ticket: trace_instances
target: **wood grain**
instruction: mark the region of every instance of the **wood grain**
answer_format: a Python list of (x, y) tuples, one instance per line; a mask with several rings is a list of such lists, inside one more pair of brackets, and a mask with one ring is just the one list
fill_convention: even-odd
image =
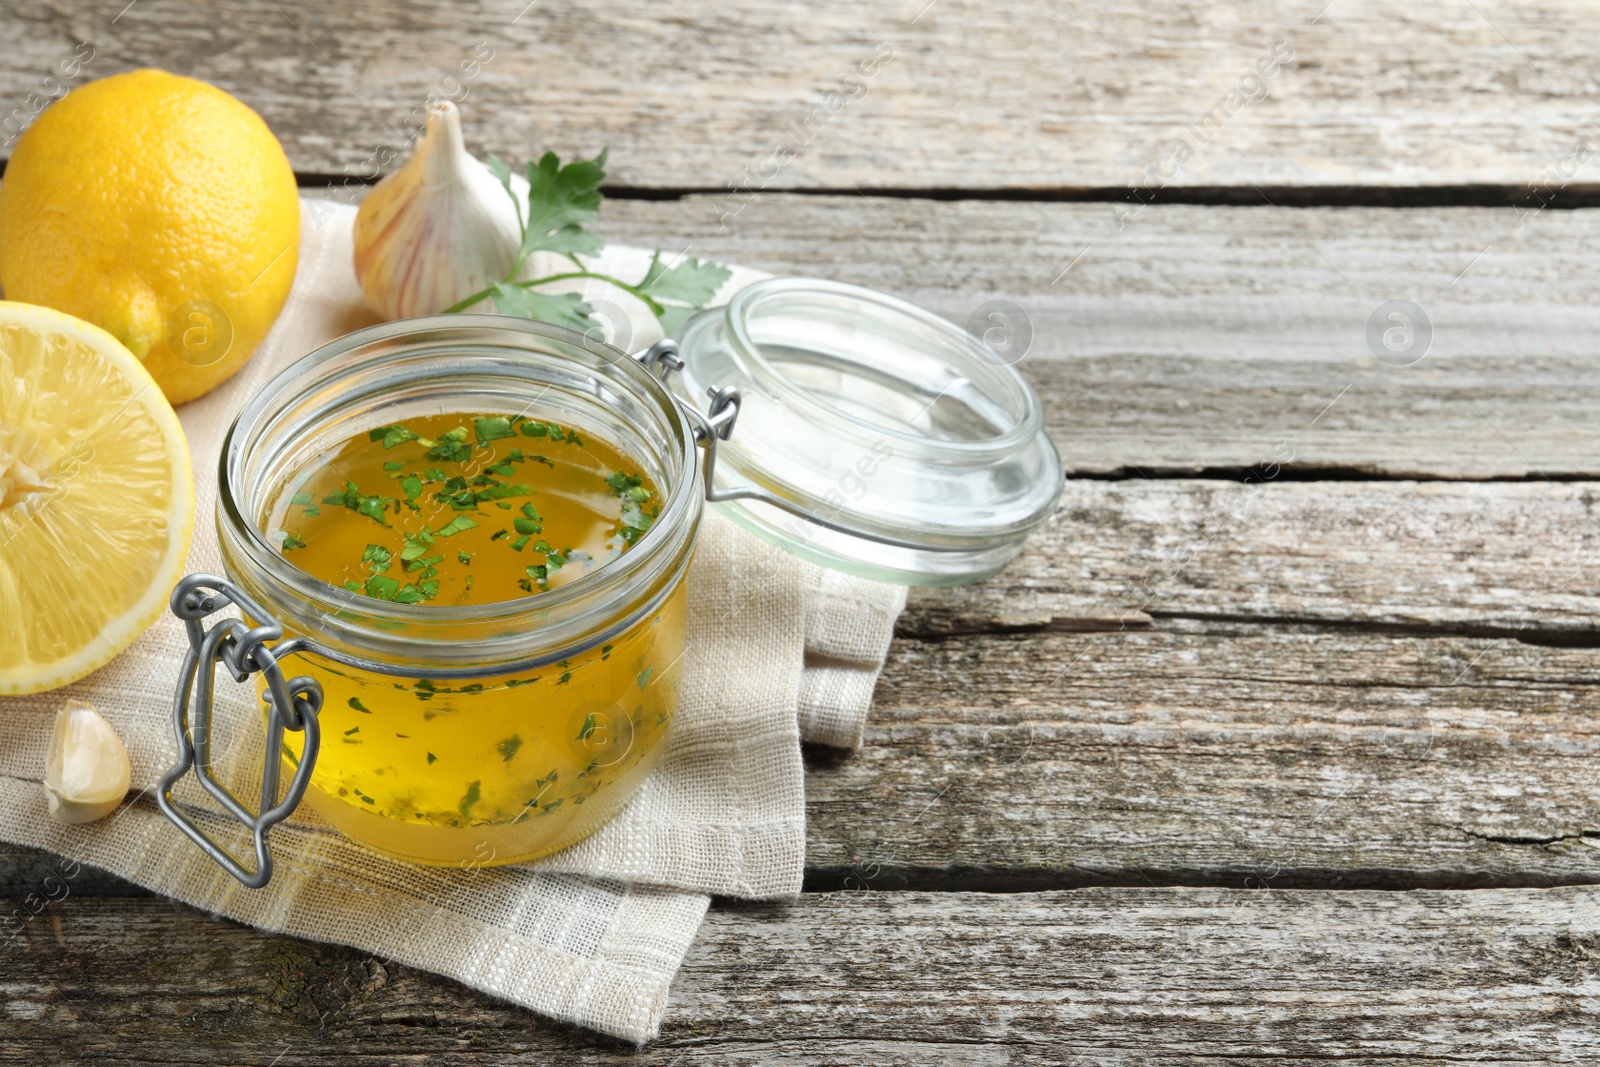
[(533, 1063), (682, 1065), (975, 1064), (1321, 1063), (1346, 1058), (1369, 1064), (1587, 1062), (1600, 1053), (1596, 1036), (1600, 913), (1585, 890), (1383, 893), (1132, 889), (1011, 895), (854, 893), (806, 896), (791, 906), (714, 908), (675, 985), (675, 1004), (658, 1043), (641, 1053), (538, 1019), (436, 977), (348, 950), (268, 935), (154, 900), (66, 900), (35, 919), (9, 957), (0, 1018), (0, 1064), (72, 1063), (253, 1065)]
[(1168, 622), (1151, 632), (990, 636), (938, 642), (896, 642), (861, 750), (846, 757), (823, 750), (812, 753), (807, 785), (809, 887), (1034, 889), (1103, 884), (1414, 888), (1600, 883), (1600, 787), (1592, 770), (1600, 745), (1590, 709), (1600, 673), (1591, 651), (1531, 646), (1510, 640), (1409, 637), (1326, 628)]
[(903, 632), (926, 635), (1009, 629), (1079, 628), (1077, 619), (1141, 611), (1160, 619), (1173, 616), (1395, 628), (1421, 633), (1499, 634), (1527, 640), (1595, 645), (1600, 630), (1600, 486), (1592, 482), (1222, 481), (1198, 479), (1135, 479), (1123, 481), (1068, 481), (1059, 510), (1008, 569), (985, 583), (942, 591), (915, 590), (899, 625)]
[[(1600, 475), (1592, 421), (1600, 405), (1600, 362), (1593, 357), (1600, 313), (1593, 303), (1592, 250), (1600, 240), (1600, 211), (1551, 211), (1529, 216), (1487, 208), (1444, 209), (1151, 207), (1120, 228), (1110, 205), (915, 201), (860, 197), (770, 196), (753, 201), (721, 231), (712, 197), (665, 203), (611, 202), (605, 208), (605, 229), (618, 240), (720, 258), (781, 273), (831, 277), (892, 292), (979, 331), (1015, 327), (1009, 341), (1026, 349), (1018, 367), (1040, 391), (1049, 431), (1073, 474), (1132, 477), (1247, 469), (1293, 454), (1291, 469), (1344, 477), (1564, 478)], [(1375, 355), (1366, 332), (1378, 307), (1396, 298), (1420, 305), (1433, 333), (1425, 355), (1408, 367), (1411, 353)]]
[[(27, 107), (58, 61), (87, 39), (98, 49), (81, 79), (154, 64), (216, 83), (254, 106), (279, 134), (297, 171), (341, 176), (385, 168), (429, 94), (464, 92), (471, 147), (521, 159), (550, 147), (566, 155), (612, 146), (615, 182), (639, 188), (861, 188), (1062, 190), (1193, 187), (1505, 186), (1530, 205), (1594, 179), (1593, 85), (1586, 74), (1600, 42), (1589, 8), (1572, 0), (1510, 6), (1451, 0), (1404, 10), (1366, 0), (1328, 4), (1259, 0), (1224, 6), (1189, 0), (1154, 8), (1127, 0), (1081, 5), (1029, 0), (997, 7), (970, 0), (793, 3), (711, 2), (527, 5), (517, 0), (391, 4), (149, 0), (124, 7), (77, 0), (24, 0), (7, 6), (0, 60), (0, 111)], [(866, 78), (858, 66), (886, 50), (893, 56)], [(492, 56), (462, 80), (474, 53)], [(768, 165), (780, 143), (797, 154)]]

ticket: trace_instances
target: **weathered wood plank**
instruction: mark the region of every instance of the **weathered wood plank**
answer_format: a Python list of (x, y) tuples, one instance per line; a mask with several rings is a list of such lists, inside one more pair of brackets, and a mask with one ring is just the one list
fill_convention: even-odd
[(1347, 1058), (1370, 1064), (1588, 1062), (1600, 1054), (1597, 1013), (1600, 916), (1592, 890), (1333, 893), (1145, 889), (1010, 895), (861, 893), (804, 897), (793, 906), (714, 908), (679, 977), (661, 1041), (641, 1054), (538, 1019), (433, 976), (347, 950), (260, 933), (155, 900), (65, 901), (30, 923), (24, 945), (0, 957), (0, 1064), (71, 1063), (269, 1065), (561, 1062), (579, 1064), (1061, 1064), (1320, 1063)]
[(1184, 616), (1393, 626), (1431, 632), (1500, 633), (1532, 640), (1594, 643), (1600, 628), (1600, 486), (1593, 482), (1242, 482), (1138, 478), (1124, 481), (1068, 481), (1059, 511), (1006, 570), (986, 583), (949, 590), (913, 590), (901, 632), (926, 635), (1017, 628), (1076, 627), (1079, 619), (1139, 610), (1157, 617)]
[(939, 642), (897, 641), (878, 691), (864, 747), (849, 755), (813, 752), (807, 782), (809, 887), (1036, 889), (1090, 884), (1360, 887), (1481, 886), (1600, 882), (1600, 782), (1594, 773), (1600, 738), (1590, 708), (1600, 672), (1592, 651), (1532, 646), (1504, 639), (1419, 638), (1324, 628), (1168, 623), (1152, 632), (991, 636)]
[(257, 108), (281, 136), (298, 171), (339, 176), (384, 167), (430, 93), (465, 95), (473, 147), (521, 158), (548, 147), (566, 154), (612, 145), (615, 180), (628, 186), (717, 189), (742, 181), (771, 188), (1062, 189), (1193, 186), (1505, 185), (1535, 204), (1594, 177), (1591, 70), (1600, 37), (1586, 6), (1561, 0), (1517, 7), (1447, 0), (1416, 10), (1350, 0), (1331, 5), (1254, 0), (1225, 8), (1193, 0), (1152, 8), (1127, 0), (1080, 6), (1032, 0), (997, 7), (963, 0), (796, 4), (678, 2), (531, 6), (516, 2), (312, 4), (143, 0), (131, 5), (25, 0), (8, 6), (0, 58), (0, 102), (27, 112), (30, 94), (58, 91), (46, 80), (80, 40), (97, 47), (79, 79), (152, 64), (216, 82)]
[[(1027, 348), (1019, 367), (1039, 389), (1050, 432), (1072, 473), (1132, 476), (1249, 468), (1293, 456), (1291, 468), (1403, 477), (1571, 477), (1600, 473), (1593, 418), (1600, 405), (1600, 367), (1592, 343), (1600, 328), (1589, 266), (1600, 235), (1600, 211), (1553, 211), (1527, 217), (1496, 209), (1312, 209), (1152, 207), (1121, 227), (1110, 205), (916, 201), (854, 197), (769, 196), (756, 199), (720, 231), (715, 198), (607, 204), (605, 228), (617, 239), (730, 260), (777, 272), (836, 278), (893, 292), (981, 331), (1015, 324), (1014, 342)], [(1375, 355), (1366, 332), (1376, 309), (1393, 298), (1420, 305), (1433, 333), (1425, 357), (1407, 367), (1408, 354)]]

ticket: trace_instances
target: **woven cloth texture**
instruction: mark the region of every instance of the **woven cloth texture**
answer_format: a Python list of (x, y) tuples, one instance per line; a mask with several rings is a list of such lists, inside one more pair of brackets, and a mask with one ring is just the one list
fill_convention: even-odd
[[(805, 850), (802, 739), (848, 748), (859, 744), (866, 713), (906, 590), (818, 568), (750, 536), (708, 508), (690, 575), (689, 633), (679, 709), (664, 754), (637, 794), (616, 818), (584, 841), (533, 864), (505, 867), (426, 868), (377, 856), (336, 833), (306, 808), (271, 832), (275, 877), (262, 891), (242, 887), (191, 844), (157, 809), (152, 789), (176, 757), (171, 704), (186, 640), (181, 624), (166, 615), (110, 665), (68, 688), (28, 697), (0, 698), (0, 839), (60, 853), (191, 905), (271, 931), (345, 945), (447, 976), (546, 1015), (640, 1043), (658, 1033), (673, 976), (688, 950), (713, 894), (777, 899), (799, 892)], [(193, 454), (199, 506), (188, 570), (222, 573), (214, 529), (215, 473), (222, 435), (242, 402), (290, 362), (342, 334), (371, 323), (351, 265), (352, 207), (307, 199), (298, 272), (287, 304), (267, 341), (233, 380), (179, 411)], [(49, 818), (41, 782), (52, 718), (69, 697), (88, 701), (115, 726), (129, 749), (134, 798), (113, 816), (88, 826), (64, 826)], [(257, 796), (263, 744), (251, 688), (218, 673), (215, 747), (219, 774), (241, 797)], [(649, 313), (591, 281), (579, 292), (611, 302), (617, 331), (636, 349), (660, 336)], [(247, 836), (187, 781), (176, 796), (213, 837), (246, 856)], [(623, 277), (643, 275), (649, 252), (614, 245), (600, 255), (595, 269)], [(721, 299), (762, 274), (737, 268)]]

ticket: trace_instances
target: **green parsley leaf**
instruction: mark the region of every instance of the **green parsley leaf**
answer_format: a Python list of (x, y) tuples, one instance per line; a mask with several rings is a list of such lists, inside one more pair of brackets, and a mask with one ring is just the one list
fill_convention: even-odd
[(474, 781), (468, 787), (459, 805), (458, 809), (464, 818), (468, 817), (471, 808), (477, 804), (481, 797), (481, 781)]
[(393, 600), (400, 589), (400, 584), (396, 579), (380, 574), (374, 574), (365, 581), (364, 592), (370, 597), (385, 600)]
[(437, 537), (447, 537), (478, 526), (476, 522), (464, 515), (457, 515), (449, 523), (432, 533)]
[(631, 489), (642, 486), (642, 477), (636, 474), (629, 474), (617, 470), (606, 478), (606, 483), (619, 497)]
[(358, 501), (356, 509), (359, 513), (367, 516), (381, 525), (388, 525), (384, 515), (384, 503), (382, 498), (365, 496)]
[(407, 544), (403, 547), (400, 556), (401, 560), (408, 563), (425, 555), (434, 540), (434, 534), (425, 528), (416, 533), (405, 535)]
[(349, 707), (359, 712), (371, 714), (371, 711), (363, 704), (359, 698), (353, 697), (347, 701)]
[(476, 491), (473, 496), (480, 502), (498, 500), (506, 497), (527, 495), (533, 490), (525, 483), (513, 483), (511, 484), (498, 484)]
[(496, 744), (496, 750), (501, 756), (503, 761), (509, 762), (516, 754), (522, 744), (522, 740), (518, 734)]
[(663, 263), (658, 249), (654, 254), (644, 277), (637, 285), (640, 290), (657, 300), (688, 305), (697, 308), (709, 302), (731, 275), (729, 268), (717, 263), (686, 256), (670, 267)]
[(483, 445), (490, 441), (513, 436), (514, 432), (508, 419), (504, 417), (481, 417), (474, 420), (474, 432), (478, 444)]
[(418, 435), (405, 427), (397, 425), (379, 427), (369, 431), (369, 441), (382, 441), (385, 449), (389, 449), (409, 441), (418, 440)]
[(463, 462), (471, 458), (473, 447), (465, 443), (467, 434), (465, 427), (457, 427), (441, 435), (439, 439), (427, 453), (427, 458), (447, 462)]
[(497, 311), (505, 315), (525, 318), (571, 328), (581, 332), (599, 326), (591, 316), (592, 308), (576, 294), (549, 295), (505, 284), (497, 284), (491, 294), (491, 299)]
[(368, 565), (368, 569), (376, 574), (386, 572), (392, 564), (392, 554), (388, 548), (379, 544), (368, 544), (365, 549), (361, 558), (362, 562)]
[(626, 500), (621, 509), (620, 524), (617, 531), (627, 545), (632, 546), (649, 529), (653, 521), (653, 517), (645, 514), (637, 502)]
[(599, 187), (605, 176), (606, 149), (592, 160), (572, 162), (563, 167), (554, 152), (548, 152), (536, 163), (531, 161), (527, 164), (528, 208), (521, 248), (524, 255), (539, 251), (553, 251), (571, 258), (581, 254), (594, 255), (605, 245), (602, 238), (583, 229), (584, 224), (597, 219), (602, 198)]

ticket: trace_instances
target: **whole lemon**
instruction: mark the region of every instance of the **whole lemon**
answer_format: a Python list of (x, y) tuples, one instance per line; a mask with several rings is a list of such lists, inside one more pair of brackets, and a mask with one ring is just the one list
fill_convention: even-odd
[(74, 90), (42, 113), (18, 142), (0, 184), (0, 285), (9, 300), (45, 305), (103, 327), (138, 357), (174, 405), (202, 395), (229, 377), (251, 356), (282, 308), (298, 264), (300, 213), (294, 175), (280, 144), (260, 117), (231, 95), (201, 81), (148, 69), (107, 77)]

